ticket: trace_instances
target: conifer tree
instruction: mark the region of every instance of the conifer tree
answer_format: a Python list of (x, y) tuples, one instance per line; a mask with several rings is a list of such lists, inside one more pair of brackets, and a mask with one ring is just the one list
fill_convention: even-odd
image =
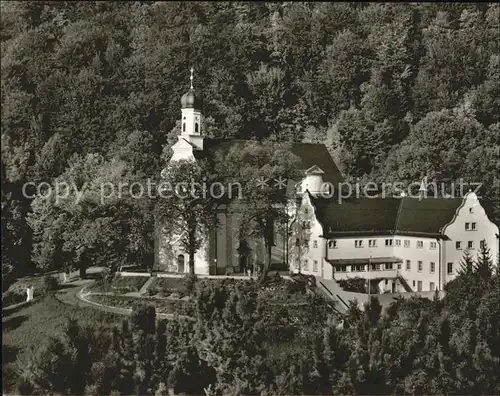
[(490, 280), (492, 276), (493, 272), (493, 262), (491, 257), (490, 250), (487, 245), (485, 240), (483, 240), (480, 245), (480, 250), (477, 257), (475, 268), (475, 270), (479, 277), (484, 280)]
[(468, 249), (464, 251), (463, 259), (460, 262), (460, 267), (458, 271), (459, 276), (460, 275), (471, 275), (474, 271), (474, 261), (469, 249)]

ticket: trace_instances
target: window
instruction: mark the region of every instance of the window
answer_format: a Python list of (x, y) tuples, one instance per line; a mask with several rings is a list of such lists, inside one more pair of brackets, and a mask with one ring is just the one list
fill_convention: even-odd
[(429, 286), (429, 290), (431, 291), (435, 291), (435, 284), (434, 282), (430, 282)]
[(418, 272), (422, 272), (423, 267), (423, 263), (422, 261), (418, 261), (417, 265), (418, 263)]
[(199, 131), (199, 124), (197, 123), (195, 123), (195, 133), (198, 133)]
[(338, 272), (346, 272), (346, 266), (344, 265), (336, 265), (335, 267), (335, 271)]
[(392, 270), (393, 268), (393, 264), (391, 263), (386, 263), (385, 265), (385, 269), (388, 270)]
[(329, 243), (329, 248), (337, 248), (337, 241), (335, 240), (330, 240)]
[(372, 264), (372, 266), (371, 270), (374, 271), (379, 271), (380, 269), (380, 264)]
[(395, 241), (395, 245), (398, 247), (402, 246), (401, 245), (401, 240), (400, 239), (396, 239)]
[(423, 248), (423, 241), (417, 241), (417, 248), (421, 248), (419, 249)]
[(415, 287), (416, 283), (414, 279), (413, 282), (413, 287)]
[(430, 262), (430, 273), (434, 273), (435, 271), (435, 262)]
[(468, 249), (473, 249), (474, 247), (473, 241), (468, 241), (468, 246), (467, 244)]
[(430, 242), (430, 248), (431, 250), (435, 250), (437, 246), (437, 242)]
[(388, 285), (388, 280), (386, 278), (385, 283), (385, 285)]
[(410, 246), (410, 240), (404, 240), (404, 246), (405, 248), (409, 248)]
[(397, 265), (397, 269), (400, 270), (402, 266), (401, 263), (398, 263)]
[(385, 246), (393, 246), (393, 240), (391, 239), (386, 239), (385, 242)]
[(411, 270), (411, 262), (410, 260), (406, 260), (406, 270), (409, 271)]
[(481, 249), (484, 248), (485, 241), (483, 240), (481, 240), (480, 243), (480, 247)]
[(465, 225), (465, 230), (469, 230), (470, 228), (470, 223), (466, 222)]
[(317, 248), (318, 246), (317, 240), (314, 240), (313, 243), (313, 248)]
[(304, 259), (303, 265), (303, 269), (306, 271), (308, 271), (309, 270), (309, 266), (308, 259)]
[(376, 247), (376, 240), (374, 239), (370, 240), (369, 241), (369, 247)]
[(355, 246), (356, 248), (360, 248), (363, 247), (363, 240), (355, 240)]
[(361, 264), (362, 265), (353, 265), (351, 268), (352, 271), (359, 272), (364, 272), (365, 270), (365, 265)]
[(186, 130), (186, 125), (187, 124), (183, 123), (183, 126), (182, 129), (184, 133)]
[(447, 273), (449, 274), (453, 274), (453, 262), (448, 262), (447, 265)]
[(422, 281), (418, 281), (417, 286), (417, 291), (422, 291)]
[(319, 261), (315, 260), (313, 262), (313, 271), (316, 272), (318, 271), (318, 262)]
[(472, 230), (476, 230), (476, 223), (474, 222), (472, 222), (471, 225)]
[(457, 241), (456, 244), (456, 248), (457, 250), (461, 250), (462, 246), (461, 248), (461, 241)]
[(473, 213), (473, 209), (471, 206), (469, 209), (469, 213), (473, 214), (471, 213)]

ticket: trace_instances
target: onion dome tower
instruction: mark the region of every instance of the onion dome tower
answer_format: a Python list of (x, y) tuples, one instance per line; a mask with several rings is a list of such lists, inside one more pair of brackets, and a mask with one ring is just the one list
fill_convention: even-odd
[(181, 98), (182, 126), (182, 131), (181, 135), (184, 136), (196, 135), (201, 136), (201, 130), (202, 114), (201, 110), (202, 106), (202, 99), (200, 94), (196, 92), (193, 86), (193, 77), (194, 69), (191, 67), (190, 88)]

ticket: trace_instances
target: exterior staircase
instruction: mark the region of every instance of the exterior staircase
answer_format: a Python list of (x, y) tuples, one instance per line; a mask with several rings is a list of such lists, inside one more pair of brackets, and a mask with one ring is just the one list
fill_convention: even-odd
[(155, 281), (156, 277), (154, 275), (152, 278), (151, 276), (141, 288), (138, 293), (140, 294), (138, 295), (142, 295), (146, 294), (147, 290), (151, 284)]
[(411, 286), (408, 283), (405, 278), (398, 274), (398, 275), (396, 278), (401, 284), (407, 293), (408, 292), (413, 292), (413, 290)]
[(348, 309), (349, 306), (347, 301), (343, 298), (342, 294), (345, 293), (335, 280), (328, 280), (316, 277), (316, 288), (321, 294), (333, 301), (333, 307), (337, 312), (341, 313), (345, 313)]

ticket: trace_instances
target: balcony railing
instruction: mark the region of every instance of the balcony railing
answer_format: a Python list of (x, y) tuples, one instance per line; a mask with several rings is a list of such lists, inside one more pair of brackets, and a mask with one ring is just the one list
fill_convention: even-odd
[(334, 278), (337, 280), (341, 280), (358, 277), (365, 279), (390, 278), (397, 278), (399, 275), (399, 271), (396, 269), (379, 269), (381, 270), (358, 271), (340, 271), (334, 272)]

